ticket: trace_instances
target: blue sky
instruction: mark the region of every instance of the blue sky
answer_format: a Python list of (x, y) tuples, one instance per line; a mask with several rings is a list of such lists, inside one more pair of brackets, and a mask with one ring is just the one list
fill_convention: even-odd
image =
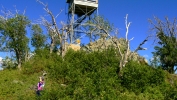
[[(154, 15), (155, 16), (159, 17), (163, 21), (165, 16), (168, 16), (171, 20), (177, 16), (177, 1), (175, 0), (99, 0), (99, 6), (98, 11), (99, 15), (103, 15), (106, 18), (112, 23), (113, 23), (115, 27), (119, 28), (120, 35), (118, 36), (123, 37), (125, 37), (125, 29), (126, 31), (124, 18), (128, 13), (128, 20), (133, 23), (131, 23), (129, 30), (129, 35), (128, 37), (129, 39), (133, 37), (135, 38), (131, 41), (130, 47), (132, 51), (133, 50), (145, 39), (147, 35), (151, 33), (149, 30), (150, 28), (150, 24), (148, 23), (148, 19), (152, 19)], [(28, 16), (31, 21), (34, 22), (42, 16), (46, 14), (44, 10), (42, 5), (36, 2), (36, 0), (0, 0), (0, 6), (4, 6), (7, 9), (14, 10), (14, 6), (16, 6), (16, 8), (22, 12), (25, 8), (26, 10), (26, 16)], [(42, 2), (47, 3), (48, 3), (49, 9), (54, 13), (52, 14), (57, 15), (59, 13), (62, 8), (64, 10), (58, 18), (58, 22), (63, 21), (67, 22), (67, 16), (66, 11), (67, 13), (67, 7), (66, 0), (41, 0)], [(152, 56), (151, 51), (152, 53), (154, 45), (152, 45), (152, 40), (151, 40), (146, 43), (143, 47), (148, 48), (146, 51), (139, 51), (138, 53), (143, 56), (146, 56), (147, 59), (150, 59)], [(10, 53), (0, 53), (0, 57), (4, 57)], [(1, 7), (0, 7), (1, 10), (3, 8)]]

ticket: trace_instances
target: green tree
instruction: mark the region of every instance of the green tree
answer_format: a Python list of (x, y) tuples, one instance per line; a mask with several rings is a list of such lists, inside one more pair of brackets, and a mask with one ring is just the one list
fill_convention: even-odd
[(39, 49), (45, 46), (46, 36), (44, 35), (42, 30), (40, 26), (38, 25), (33, 25), (32, 28), (32, 37), (31, 42), (32, 46), (33, 46), (37, 49)]
[(155, 68), (159, 68), (160, 65), (161, 67), (161, 65), (160, 61), (159, 56), (158, 57), (154, 51), (153, 53), (153, 57), (154, 58), (150, 59), (150, 66), (154, 67)]
[(154, 56), (159, 56), (160, 62), (163, 69), (168, 71), (170, 73), (174, 73), (177, 69), (175, 66), (177, 65), (177, 39), (176, 41), (177, 36), (175, 35), (177, 35), (176, 31), (177, 33), (176, 23), (176, 19), (174, 19), (172, 23), (171, 23), (166, 16), (165, 21), (165, 22), (162, 21), (156, 17), (155, 16), (155, 21), (154, 23), (151, 19), (150, 22), (153, 26), (154, 27), (153, 30), (155, 30), (156, 34), (156, 38), (157, 42), (158, 45), (154, 47), (155, 51), (153, 53)]
[(30, 22), (26, 16), (17, 14), (15, 16), (5, 19), (6, 18), (1, 18), (0, 21), (0, 36), (1, 36), (0, 38), (1, 42), (0, 40), (1, 47), (0, 45), (1, 50), (5, 50), (9, 51), (14, 52), (16, 60), (17, 60), (18, 68), (21, 69), (21, 65), (24, 60), (25, 62), (25, 57), (27, 54), (29, 49), (28, 48), (28, 42), (29, 40), (26, 35), (27, 33), (26, 28), (28, 27), (26, 26), (30, 24)]

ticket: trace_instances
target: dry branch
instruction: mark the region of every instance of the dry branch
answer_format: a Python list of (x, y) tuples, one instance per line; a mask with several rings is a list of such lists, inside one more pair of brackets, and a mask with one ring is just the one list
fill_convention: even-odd
[[(66, 43), (66, 39), (68, 32), (64, 32), (69, 30), (67, 29), (69, 28), (65, 28), (67, 27), (62, 23), (62, 26), (59, 30), (58, 24), (57, 26), (56, 18), (60, 15), (63, 10), (61, 10), (55, 17), (53, 14), (49, 9), (47, 4), (45, 4), (41, 1), (39, 0), (35, 0), (38, 2), (45, 7), (43, 8), (51, 18), (52, 22), (51, 22), (47, 20), (43, 17), (41, 17), (43, 25), (44, 25), (49, 32), (51, 32), (51, 46), (50, 53), (52, 53), (54, 45), (55, 45), (55, 36), (56, 34), (59, 40), (60, 46), (60, 48), (58, 50), (62, 56), (62, 58), (65, 54), (66, 49), (64, 48), (66, 48), (65, 43)], [(61, 33), (60, 31), (61, 29)]]

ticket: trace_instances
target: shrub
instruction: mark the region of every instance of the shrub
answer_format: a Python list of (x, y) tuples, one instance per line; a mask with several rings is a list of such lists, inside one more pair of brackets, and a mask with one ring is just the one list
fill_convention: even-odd
[[(54, 79), (59, 84), (64, 84), (67, 86), (66, 87), (63, 91), (60, 86), (58, 86), (59, 90), (60, 90), (64, 92), (65, 96), (61, 97), (64, 99), (66, 97), (67, 98), (80, 99), (89, 99), (87, 100), (96, 99), (109, 99), (113, 98), (117, 99), (118, 95), (117, 89), (120, 88), (119, 80), (116, 72), (117, 70), (117, 64), (118, 64), (115, 58), (115, 56), (111, 50), (106, 52), (97, 52), (87, 53), (83, 51), (79, 51), (75, 52), (71, 50), (65, 55), (64, 61), (59, 62), (61, 63), (54, 64), (53, 69), (50, 70), (50, 77)], [(111, 55), (113, 56), (108, 56)]]
[(137, 94), (143, 93), (149, 86), (151, 87), (160, 85), (165, 82), (165, 76), (164, 72), (160, 69), (155, 69), (151, 67), (144, 65), (139, 64), (136, 62), (132, 62), (128, 63), (126, 67), (123, 70), (124, 74), (123, 72), (122, 82), (121, 82), (123, 87), (125, 87), (129, 90), (135, 92)]

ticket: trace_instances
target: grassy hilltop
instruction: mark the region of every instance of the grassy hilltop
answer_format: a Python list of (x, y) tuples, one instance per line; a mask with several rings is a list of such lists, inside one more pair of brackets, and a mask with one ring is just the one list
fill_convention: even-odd
[[(173, 100), (177, 99), (177, 76), (169, 73), (159, 68), (154, 68), (146, 64), (139, 63), (138, 61), (130, 61), (123, 69), (123, 75), (118, 77), (119, 66), (119, 59), (114, 53), (114, 49), (108, 49), (100, 52), (96, 51), (90, 53), (83, 51), (77, 51), (69, 50), (65, 56), (64, 60), (59, 56), (54, 53), (50, 54), (48, 50), (41, 50), (29, 61), (23, 64), (22, 70), (14, 69), (11, 68), (0, 71), (0, 77), (1, 75), (0, 84), (0, 100), (33, 100), (37, 99), (50, 100), (106, 100), (104, 99), (111, 100)], [(43, 92), (41, 97), (37, 98), (36, 94), (34, 89), (37, 84), (39, 76), (41, 76), (44, 69), (47, 73), (45, 80), (46, 84)]]

